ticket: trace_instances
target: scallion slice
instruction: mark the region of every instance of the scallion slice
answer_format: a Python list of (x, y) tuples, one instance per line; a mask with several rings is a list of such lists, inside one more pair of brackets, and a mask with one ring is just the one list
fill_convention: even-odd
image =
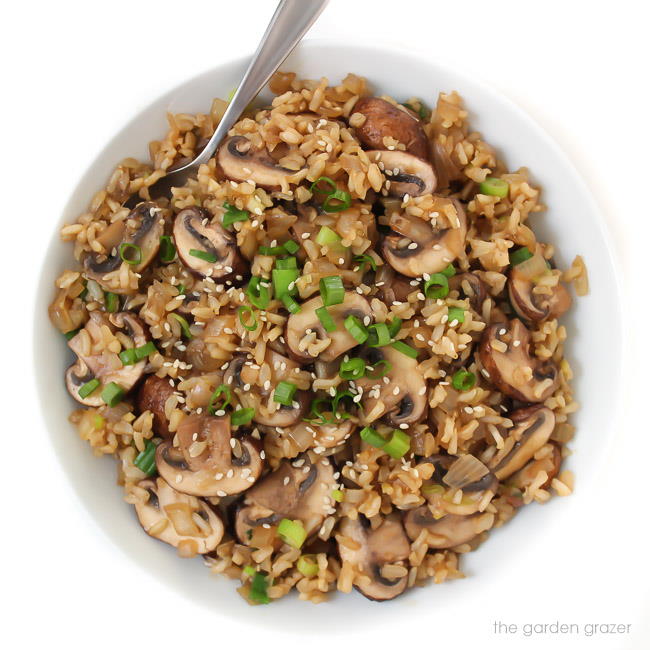
[(206, 251), (198, 249), (189, 249), (189, 255), (210, 263), (214, 263), (218, 260), (216, 254)]
[(411, 442), (410, 436), (401, 429), (394, 429), (390, 438), (383, 447), (383, 450), (389, 454), (393, 459), (400, 459), (409, 451)]
[(362, 271), (367, 264), (373, 271), (377, 271), (377, 264), (375, 260), (370, 255), (365, 254), (361, 255), (358, 255), (353, 258), (353, 261), (359, 264)]
[[(329, 195), (334, 192), (337, 188), (336, 184), (333, 179), (323, 176), (317, 179), (310, 185), (310, 190), (314, 195), (315, 193)], [(330, 186), (328, 189), (324, 189), (321, 187), (321, 183), (325, 183)]]
[(368, 332), (360, 320), (355, 315), (350, 314), (346, 318), (344, 322), (345, 327), (354, 339), (360, 344), (364, 343), (368, 338)]
[(155, 353), (157, 350), (153, 342), (150, 341), (145, 344), (136, 348), (135, 349), (135, 357), (138, 362), (146, 358), (151, 354)]
[(155, 460), (156, 446), (151, 440), (145, 440), (145, 449), (143, 450), (135, 457), (134, 464), (137, 467), (149, 477), (154, 475), (157, 471), (156, 458)]
[(190, 340), (193, 338), (188, 321), (184, 317), (179, 314), (174, 313), (170, 313), (169, 316), (175, 319), (179, 323), (182, 333), (186, 339)]
[(64, 333), (64, 337), (69, 341), (77, 335), (81, 329), (82, 328), (77, 328), (77, 329), (69, 331)]
[(372, 380), (380, 379), (389, 373), (392, 368), (392, 364), (388, 361), (384, 359), (382, 359), (375, 363), (371, 372), (367, 372), (366, 376)]
[(301, 312), (301, 306), (290, 294), (286, 293), (280, 297), (285, 307), (291, 314), (295, 314)]
[(441, 271), (442, 274), (448, 278), (452, 277), (457, 273), (454, 267), (450, 262), (446, 268)]
[(85, 383), (78, 389), (78, 394), (80, 398), (84, 399), (92, 394), (100, 385), (100, 380), (94, 378), (89, 381)]
[(393, 348), (411, 358), (416, 359), (419, 354), (417, 350), (402, 341), (396, 341), (391, 344)]
[(296, 269), (272, 269), (272, 281), (274, 294), (276, 298), (282, 298), (285, 294), (294, 295), (297, 291), (295, 284), (296, 280), (300, 277), (300, 272)]
[(394, 338), (400, 330), (402, 325), (402, 319), (396, 317), (389, 321), (386, 322), (391, 338)]
[(280, 255), (286, 253), (285, 249), (281, 246), (276, 246), (272, 247), (266, 246), (260, 246), (258, 249), (258, 254), (266, 256), (273, 256)]
[(336, 419), (347, 419), (351, 416), (347, 412), (343, 411), (339, 411), (339, 404), (344, 400), (348, 400), (351, 402), (351, 406), (357, 404), (354, 400), (356, 396), (351, 391), (347, 390), (341, 390), (339, 389), (336, 394), (332, 400), (332, 411)]
[(319, 285), (321, 297), (322, 297), (324, 306), (331, 306), (343, 303), (345, 296), (345, 291), (342, 278), (339, 276), (328, 276), (320, 279)]
[(511, 266), (515, 266), (534, 256), (527, 247), (522, 247), (514, 251), (510, 252), (509, 259)]
[(448, 307), (448, 323), (451, 324), (455, 322), (459, 324), (464, 322), (465, 318), (465, 310), (455, 307)]
[(360, 436), (363, 441), (372, 446), (378, 448), (383, 448), (386, 443), (386, 439), (382, 436), (374, 429), (370, 427), (366, 426), (360, 432)]
[(102, 400), (110, 407), (114, 407), (123, 399), (125, 392), (116, 382), (111, 382), (106, 385), (102, 391), (101, 396)]
[(294, 269), (298, 269), (296, 257), (290, 256), (292, 257), (287, 257), (276, 259), (275, 264), (275, 268), (279, 270)]
[(324, 329), (329, 333), (336, 331), (336, 325), (334, 320), (328, 311), (326, 307), (320, 307), (315, 310), (315, 312)]
[(231, 426), (239, 426), (247, 424), (251, 422), (255, 414), (255, 409), (250, 407), (236, 410), (231, 415)]
[(253, 566), (248, 565), (243, 568), (243, 573), (249, 577), (253, 577), (254, 576), (256, 572)]
[(442, 273), (435, 273), (430, 276), (428, 280), (425, 281), (424, 286), (424, 292), (427, 298), (434, 299), (445, 298), (449, 293), (449, 285), (447, 276)]
[(134, 365), (136, 362), (136, 352), (135, 348), (128, 348), (121, 351), (118, 355), (124, 366), (130, 365)]
[(137, 265), (141, 263), (142, 259), (142, 250), (140, 246), (129, 242), (122, 242), (119, 247), (119, 254), (121, 259), (129, 265)]
[(292, 520), (285, 518), (280, 521), (277, 530), (278, 536), (286, 543), (294, 548), (298, 549), (301, 548), (307, 536), (304, 526), (300, 520)]
[(341, 237), (333, 230), (327, 226), (322, 226), (315, 239), (316, 243), (322, 246), (326, 246), (329, 248), (336, 250), (343, 247), (341, 244)]
[(266, 281), (263, 282), (258, 276), (252, 276), (246, 290), (246, 294), (253, 305), (260, 309), (266, 309), (268, 306), (271, 299), (271, 291)]
[(341, 362), (339, 369), (339, 376), (346, 380), (355, 380), (359, 379), (365, 375), (366, 368), (365, 367), (365, 363), (363, 359), (355, 357)]
[(391, 340), (391, 337), (389, 329), (386, 323), (376, 323), (367, 327), (369, 336), (368, 335), (367, 345), (371, 347), (381, 347), (389, 344)]
[(340, 212), (347, 209), (351, 206), (351, 196), (349, 192), (338, 189), (329, 194), (323, 203), (322, 207), (325, 212), (330, 213)]
[(290, 254), (292, 255), (296, 253), (300, 248), (300, 245), (296, 242), (292, 240), (289, 240), (283, 244), (283, 248)]
[(485, 195), (503, 198), (507, 196), (509, 191), (509, 184), (502, 179), (489, 177), (479, 185), (479, 193)]
[(312, 577), (318, 574), (319, 570), (318, 564), (314, 555), (302, 555), (298, 560), (296, 567), (300, 573), (306, 577)]
[(119, 298), (117, 294), (109, 292), (104, 292), (105, 307), (106, 311), (110, 313), (116, 313), (119, 309)]
[(335, 489), (331, 491), (331, 496), (334, 501), (341, 503), (343, 500), (344, 495), (342, 490), (338, 489)]
[(268, 581), (266, 576), (260, 572), (256, 572), (252, 579), (249, 595), (250, 600), (259, 604), (267, 604), (271, 602), (267, 592), (268, 588)]
[(167, 235), (162, 235), (160, 239), (159, 258), (162, 263), (167, 263), (171, 262), (175, 259), (176, 253), (176, 248), (173, 242), (171, 237)]
[(226, 208), (226, 212), (224, 213), (222, 223), (224, 227), (226, 227), (236, 222), (245, 221), (249, 220), (249, 212), (239, 209), (227, 202), (224, 202), (223, 207)]
[[(210, 415), (214, 415), (219, 411), (225, 410), (231, 402), (232, 396), (231, 390), (229, 386), (225, 384), (220, 384), (213, 393), (208, 404), (208, 411)], [(222, 394), (224, 397), (222, 402), (217, 402)]]
[(248, 331), (253, 331), (257, 328), (258, 324), (253, 309), (249, 306), (244, 305), (238, 307), (237, 312), (240, 324)]
[(469, 390), (475, 386), (476, 382), (476, 375), (473, 373), (464, 369), (460, 369), (453, 375), (452, 380), (452, 384), (455, 389), (461, 391), (465, 391)]
[(277, 384), (273, 396), (273, 401), (281, 404), (285, 406), (291, 406), (297, 387), (294, 383), (286, 381), (282, 381)]

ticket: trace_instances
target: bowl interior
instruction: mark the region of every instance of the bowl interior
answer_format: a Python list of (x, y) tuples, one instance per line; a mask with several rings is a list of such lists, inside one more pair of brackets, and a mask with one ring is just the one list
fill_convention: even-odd
[[(494, 590), (494, 577), (507, 581), (509, 572), (522, 571), (517, 558), (543, 543), (545, 554), (560, 548), (560, 527), (589, 494), (588, 486), (600, 469), (613, 428), (617, 395), (611, 392), (607, 401), (597, 399), (599, 386), (618, 386), (621, 352), (621, 327), (613, 261), (606, 231), (591, 195), (562, 151), (525, 113), (495, 92), (421, 56), (376, 46), (352, 46), (333, 42), (307, 41), (302, 44), (282, 67), (313, 79), (326, 76), (335, 83), (351, 71), (367, 77), (376, 91), (404, 99), (415, 95), (434, 106), (439, 91), (459, 90), (469, 108), (472, 126), (497, 148), (511, 170), (529, 165), (535, 182), (541, 184), (548, 211), (530, 219), (540, 238), (556, 245), (558, 265), (566, 267), (577, 253), (583, 255), (590, 271), (591, 295), (577, 300), (566, 321), (570, 336), (567, 355), (574, 369), (577, 397), (584, 407), (573, 420), (579, 430), (573, 445), (577, 452), (566, 463), (579, 477), (579, 490), (568, 500), (556, 499), (543, 507), (529, 506), (474, 553), (462, 558), (462, 567), (471, 578), (411, 592), (381, 607), (409, 611), (409, 618), (436, 608), (439, 613), (462, 605), (464, 609)], [(164, 583), (214, 612), (250, 622), (251, 609), (235, 592), (236, 582), (210, 575), (200, 561), (181, 561), (173, 549), (143, 534), (131, 507), (123, 502), (120, 488), (115, 485), (115, 465), (112, 459), (95, 460), (85, 442), (80, 441), (66, 418), (74, 405), (64, 387), (63, 372), (72, 359), (64, 341), (44, 316), (53, 294), (53, 280), (71, 262), (71, 247), (58, 241), (58, 227), (84, 211), (93, 194), (105, 184), (115, 163), (128, 155), (146, 159), (148, 142), (161, 136), (166, 129), (165, 111), (206, 112), (214, 96), (224, 97), (239, 81), (247, 61), (226, 62), (163, 95), (136, 116), (109, 142), (77, 185), (53, 233), (40, 278), (35, 315), (35, 358), (51, 360), (35, 374), (49, 438), (81, 502), (104, 533), (133, 561)], [(356, 593), (350, 596), (339, 595), (317, 608), (301, 604), (293, 597), (255, 610), (255, 621), (272, 627), (311, 630), (322, 617), (336, 616), (338, 633), (376, 619), (378, 609)]]

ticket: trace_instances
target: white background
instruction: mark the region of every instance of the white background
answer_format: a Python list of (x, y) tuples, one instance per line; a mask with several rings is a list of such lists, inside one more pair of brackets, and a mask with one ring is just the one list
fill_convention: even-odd
[[(132, 114), (167, 89), (221, 61), (253, 51), (276, 2), (272, 0), (170, 2), (166, 0), (80, 2), (59, 1), (4, 4), (0, 43), (2, 78), (1, 122), (2, 266), (7, 307), (3, 307), (2, 338), (6, 361), (0, 382), (3, 407), (2, 437), (4, 490), (2, 501), (0, 643), (5, 648), (65, 647), (70, 648), (179, 648), (191, 643), (203, 647), (332, 647), (315, 629), (313, 638), (295, 638), (210, 618), (123, 559), (78, 506), (49, 447), (37, 412), (30, 359), (33, 288), (43, 252), (56, 219), (77, 179), (104, 143)], [(532, 611), (529, 620), (602, 621), (633, 623), (634, 636), (582, 640), (580, 647), (649, 648), (648, 622), (650, 428), (648, 424), (648, 352), (641, 321), (648, 314), (649, 116), (647, 17), (639, 1), (501, 1), (427, 2), (423, 0), (333, 0), (310, 35), (360, 37), (404, 45), (423, 52), (494, 86), (527, 110), (560, 143), (586, 179), (603, 209), (618, 259), (624, 299), (627, 356), (619, 438), (603, 482), (583, 523), (594, 532), (588, 567), (576, 554), (577, 585), (551, 573), (547, 578), (561, 590), (574, 589), (573, 609)], [(367, 628), (337, 643), (382, 648), (410, 643), (436, 647), (436, 621), (435, 612), (416, 629), (405, 629), (398, 619), (380, 635)], [(508, 641), (474, 625), (475, 611), (458, 612), (458, 647), (469, 647), (469, 639), (485, 648), (560, 645), (553, 637)], [(507, 621), (509, 615), (486, 595), (485, 612)], [(378, 620), (390, 615), (390, 610), (377, 606)], [(323, 621), (324, 630), (337, 626), (335, 621)], [(580, 432), (583, 445), (590, 432)], [(601, 386), (603, 400), (609, 387)]]

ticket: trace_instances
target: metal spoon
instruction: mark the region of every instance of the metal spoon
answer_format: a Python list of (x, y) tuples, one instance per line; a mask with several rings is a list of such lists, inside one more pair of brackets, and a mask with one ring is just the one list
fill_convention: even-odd
[[(171, 196), (171, 188), (183, 186), (189, 178), (196, 173), (200, 165), (208, 162), (217, 150), (219, 145), (250, 103), (268, 82), (271, 77), (299, 42), (326, 6), (328, 0), (281, 0), (267, 28), (243, 78), (215, 131), (205, 147), (195, 159), (181, 167), (169, 172), (149, 188), (150, 195), (153, 199)], [(134, 208), (142, 200), (137, 193), (128, 198), (124, 205), (129, 208)]]

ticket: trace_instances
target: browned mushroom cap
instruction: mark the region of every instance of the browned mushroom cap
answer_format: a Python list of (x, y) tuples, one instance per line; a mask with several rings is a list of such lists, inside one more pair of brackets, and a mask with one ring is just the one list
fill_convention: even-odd
[(213, 551), (221, 541), (224, 533), (224, 527), (220, 518), (204, 500), (175, 491), (162, 478), (153, 480), (147, 479), (139, 482), (138, 486), (148, 492), (148, 500), (144, 502), (136, 502), (135, 509), (139, 520), (146, 533), (179, 549), (179, 554), (188, 557)]
[[(154, 202), (145, 202), (133, 209), (126, 218), (113, 223), (97, 238), (108, 253), (104, 255), (93, 253), (86, 254), (83, 259), (84, 270), (87, 277), (96, 281), (101, 285), (105, 287), (104, 276), (118, 269), (123, 262), (120, 252), (121, 244), (131, 244), (140, 248), (139, 263), (130, 265), (131, 270), (138, 273), (147, 267), (157, 254), (160, 244), (160, 238), (164, 231), (164, 219), (160, 216), (161, 209)], [(110, 286), (110, 290), (115, 293), (129, 293), (130, 289)], [(131, 252), (129, 248), (125, 248), (124, 252), (127, 257)]]
[(549, 443), (550, 453), (538, 459), (532, 459), (520, 470), (513, 475), (509, 481), (510, 484), (522, 490), (531, 485), (542, 471), (546, 473), (547, 477), (546, 481), (539, 486), (542, 489), (547, 489), (560, 470), (562, 461), (562, 453), (560, 447), (557, 443)]
[(172, 442), (164, 442), (156, 449), (156, 462), (160, 475), (178, 491), (191, 495), (211, 497), (237, 494), (251, 487), (261, 474), (264, 464), (256, 445), (250, 437), (231, 438), (230, 421), (227, 417), (223, 418), (207, 415), (191, 415), (181, 422), (174, 440), (178, 446), (172, 446)]
[(194, 336), (187, 345), (185, 354), (186, 358), (192, 365), (193, 369), (203, 372), (216, 372), (222, 367), (236, 346), (235, 330), (236, 316), (231, 312), (223, 312), (208, 320), (199, 335)]
[(300, 451), (305, 451), (309, 449), (321, 447), (325, 449), (331, 449), (341, 444), (351, 436), (356, 426), (352, 420), (348, 419), (342, 419), (338, 424), (326, 425), (320, 425), (301, 421), (287, 428), (285, 432), (286, 436), (295, 442)]
[(386, 151), (373, 150), (367, 152), (370, 161), (377, 164), (383, 169), (389, 183), (388, 190), (389, 194), (400, 197), (407, 195), (411, 197), (434, 193), (436, 186), (436, 176), (433, 168), (429, 163), (414, 155), (401, 151)]
[(465, 212), (460, 202), (454, 199), (453, 203), (458, 219), (458, 227), (437, 229), (422, 219), (411, 215), (396, 213), (391, 214), (388, 225), (398, 234), (385, 237), (382, 246), (382, 252), (387, 262), (398, 272), (409, 277), (422, 277), (425, 273), (432, 274), (442, 271), (464, 251), (466, 228)]
[(406, 302), (411, 293), (420, 291), (419, 284), (411, 285), (412, 279), (395, 272), (393, 268), (388, 264), (383, 264), (378, 269), (375, 278), (375, 284), (378, 288), (377, 296), (387, 305), (392, 305), (394, 301), (401, 302)]
[(426, 415), (427, 402), (426, 389), (426, 381), (418, 370), (418, 361), (389, 346), (379, 348), (367, 348), (362, 353), (368, 365), (375, 367), (378, 372), (389, 366), (388, 372), (383, 376), (389, 379), (372, 379), (366, 376), (356, 381), (357, 386), (362, 389), (363, 421), (367, 424), (385, 416), (388, 422), (394, 426), (402, 424), (411, 424), (420, 420)]
[(519, 470), (532, 458), (537, 451), (547, 443), (555, 427), (555, 415), (551, 410), (540, 405), (536, 405), (512, 412), (509, 417), (516, 424), (510, 429), (503, 446), (491, 460), (489, 464), (493, 472), (499, 480), (503, 480)]
[[(394, 598), (402, 593), (407, 585), (408, 564), (407, 560), (410, 550), (410, 545), (402, 524), (400, 516), (396, 513), (390, 513), (374, 531), (365, 517), (361, 515), (355, 520), (344, 518), (339, 529), (340, 534), (337, 538), (339, 554), (342, 560), (351, 564), (370, 579), (369, 583), (362, 581), (356, 585), (359, 591), (370, 600), (382, 601)], [(349, 538), (354, 543), (347, 546), (345, 538)]]
[(485, 284), (476, 273), (468, 272), (453, 275), (449, 280), (449, 287), (462, 293), (468, 298), (471, 306), (476, 312), (481, 313), (483, 303), (487, 296), (487, 290)]
[(326, 516), (333, 511), (334, 503), (331, 492), (336, 486), (333, 469), (329, 461), (321, 458), (313, 462), (307, 453), (302, 455), (290, 461), (285, 459), (278, 467), (247, 492), (244, 504), (237, 512), (235, 526), (236, 534), (242, 543), (247, 544), (251, 536), (249, 531), (264, 524), (272, 524), (283, 518), (300, 519), (309, 537), (319, 530)]
[(385, 100), (378, 97), (366, 97), (358, 100), (352, 112), (364, 115), (365, 121), (361, 126), (355, 128), (356, 135), (364, 147), (371, 149), (386, 149), (384, 138), (392, 138), (405, 145), (407, 152), (422, 159), (429, 159), (429, 147), (427, 138), (419, 119), (404, 109), (396, 106)]
[[(341, 304), (328, 307), (327, 309), (337, 328), (335, 332), (326, 332), (316, 313), (317, 309), (323, 306), (322, 298), (318, 296), (313, 298), (302, 304), (300, 312), (293, 314), (288, 318), (286, 326), (286, 339), (288, 347), (295, 358), (307, 361), (317, 358), (323, 361), (332, 361), (359, 344), (343, 325), (347, 316), (353, 315), (363, 322), (366, 317), (371, 318), (372, 314), (369, 303), (364, 297), (353, 291), (347, 291)], [(330, 340), (329, 345), (322, 350), (320, 344), (325, 338)], [(312, 333), (317, 334), (314, 342)], [(316, 353), (311, 354), (310, 349)]]
[(572, 301), (570, 294), (564, 285), (560, 283), (553, 287), (548, 287), (549, 293), (539, 293), (535, 291), (536, 285), (532, 280), (519, 270), (519, 264), (511, 269), (508, 280), (508, 291), (510, 302), (517, 313), (521, 318), (531, 321), (539, 321), (550, 318), (558, 318), (570, 308)]
[(173, 233), (179, 257), (185, 266), (200, 275), (223, 280), (244, 272), (246, 266), (238, 251), (235, 238), (218, 223), (210, 223), (211, 217), (206, 210), (196, 207), (189, 207), (181, 211), (176, 217), (173, 228)]
[(436, 519), (427, 504), (406, 512), (404, 516), (404, 524), (408, 537), (414, 541), (419, 537), (423, 530), (427, 531), (427, 543), (429, 547), (439, 549), (453, 548), (469, 542), (481, 533), (493, 527), (495, 517), (493, 513), (477, 513), (470, 515), (462, 515), (448, 514)]
[(170, 385), (168, 380), (154, 375), (149, 375), (142, 384), (137, 396), (137, 407), (140, 412), (149, 411), (153, 414), (153, 430), (156, 435), (163, 438), (169, 438), (173, 436), (169, 430), (169, 421), (165, 413), (165, 403), (174, 393), (174, 388)]
[(529, 348), (530, 342), (530, 333), (520, 320), (514, 319), (507, 323), (497, 323), (485, 328), (479, 348), (479, 359), (488, 375), (489, 380), (497, 389), (514, 398), (525, 402), (536, 403), (545, 401), (556, 389), (559, 383), (559, 370), (552, 360), (544, 361), (530, 356)]
[(280, 166), (271, 157), (266, 149), (254, 149), (250, 140), (243, 136), (232, 136), (225, 140), (219, 149), (217, 160), (227, 178), (231, 180), (243, 182), (251, 180), (261, 187), (272, 189), (281, 187), (287, 184), (287, 178), (297, 172)]

